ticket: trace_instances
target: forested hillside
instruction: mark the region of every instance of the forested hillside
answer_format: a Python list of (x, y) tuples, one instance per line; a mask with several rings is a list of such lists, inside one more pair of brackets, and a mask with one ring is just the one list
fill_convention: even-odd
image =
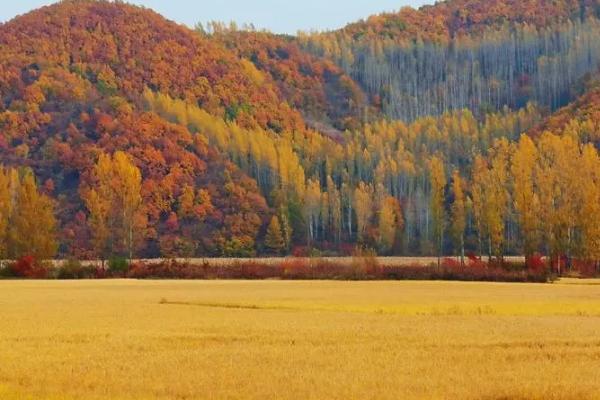
[(597, 38), (600, 33), (600, 24), (597, 18), (600, 8), (597, 1), (496, 0), (492, 1), (468, 0), (443, 1), (417, 10), (406, 8), (395, 14), (382, 14), (337, 31), (303, 36), (299, 39), (307, 50), (335, 61), (365, 89), (375, 104), (380, 104), (387, 116), (411, 121), (421, 116), (441, 114), (445, 111), (468, 108), (476, 114), (499, 110), (506, 105), (512, 108), (519, 108), (532, 101), (554, 110), (566, 104), (580, 94), (582, 81), (587, 74), (595, 72), (600, 58), (600, 45)]
[[(56, 211), (60, 224), (60, 253), (95, 258), (123, 252), (129, 245), (128, 229), (135, 225), (135, 240), (145, 255), (159, 255), (164, 249), (192, 247), (204, 252), (254, 251), (255, 239), (266, 217), (268, 208), (254, 181), (183, 126), (174, 125), (138, 106), (143, 89), (149, 88), (183, 98), (217, 116), (250, 128), (269, 127), (278, 132), (296, 127), (303, 132), (302, 117), (282, 101), (276, 87), (256, 82), (243, 63), (220, 46), (166, 20), (151, 11), (122, 4), (88, 1), (68, 1), (30, 13), (0, 27), (1, 69), (0, 154), (4, 165), (33, 168), (39, 181), (57, 201)], [(117, 196), (119, 173), (103, 182), (95, 164), (100, 158), (122, 150), (128, 157), (119, 159), (141, 172), (141, 178), (131, 182), (135, 195), (128, 199)], [(182, 198), (192, 202), (185, 218), (207, 224), (196, 228), (195, 233), (203, 239), (190, 244), (183, 238), (172, 238), (168, 222), (172, 212), (182, 210)], [(129, 216), (119, 214), (125, 202), (136, 202), (136, 196), (142, 199)], [(104, 185), (104, 196), (90, 197), (88, 188)], [(13, 185), (5, 188), (7, 194), (17, 189)]]
[[(600, 23), (596, 18), (598, 7), (594, 1), (496, 1), (452, 0), (414, 10), (372, 17), (336, 32), (290, 37), (215, 23), (195, 31), (170, 22), (150, 10), (121, 3), (93, 0), (70, 0), (32, 12), (0, 26), (0, 164), (0, 259), (25, 256), (90, 258), (135, 257), (250, 256), (272, 254), (349, 254), (366, 248), (382, 255), (489, 254), (500, 259), (506, 254), (545, 254), (599, 261), (600, 232), (591, 216), (600, 216), (600, 170), (596, 75), (600, 61)], [(41, 218), (30, 210), (42, 209), (46, 228), (24, 235)]]
[(273, 80), (277, 84), (288, 103), (302, 112), (308, 122), (317, 128), (330, 127), (342, 130), (359, 128), (363, 119), (367, 117), (370, 110), (366, 97), (356, 82), (330, 60), (316, 57), (302, 50), (294, 37), (275, 35), (250, 29), (241, 30), (235, 26), (228, 26), (221, 23), (212, 23), (204, 29), (200, 25), (198, 29), (200, 34), (222, 43), (246, 62), (251, 62), (253, 66)]

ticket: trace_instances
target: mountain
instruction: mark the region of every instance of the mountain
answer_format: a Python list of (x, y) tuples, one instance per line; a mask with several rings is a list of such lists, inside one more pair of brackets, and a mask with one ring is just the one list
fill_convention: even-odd
[(206, 217), (202, 243), (205, 252), (216, 252), (235, 243), (241, 252), (254, 248), (254, 239), (269, 210), (255, 183), (214, 148), (188, 132), (185, 126), (176, 125), (144, 110), (141, 104), (144, 89), (159, 91), (183, 98), (217, 116), (229, 118), (246, 127), (268, 126), (279, 129), (302, 126), (302, 118), (279, 98), (277, 88), (257, 83), (248, 73), (241, 61), (218, 44), (200, 37), (187, 29), (167, 21), (152, 11), (119, 3), (87, 1), (65, 1), (18, 18), (0, 27), (0, 91), (2, 100), (0, 104), (0, 156), (4, 164), (32, 167), (41, 182), (50, 181), (57, 199), (63, 237), (61, 252), (89, 255), (91, 245), (82, 240), (92, 234), (81, 226), (86, 214), (78, 191), (89, 177), (99, 154), (122, 150), (128, 152), (145, 177), (142, 191), (148, 221), (149, 243), (143, 246), (148, 255), (160, 255), (161, 234), (165, 232), (164, 224), (186, 186), (208, 189), (213, 207)]
[[(383, 254), (421, 255), (462, 253), (525, 254), (530, 258), (537, 251), (599, 259), (594, 250), (600, 234), (588, 217), (600, 213), (600, 158), (597, 151), (599, 106), (600, 23), (596, 1), (449, 0), (430, 6), (371, 17), (336, 31), (292, 37), (216, 24), (193, 30), (167, 20), (151, 10), (122, 3), (97, 0), (68, 0), (30, 12), (0, 26), (0, 164), (28, 176), (34, 172), (39, 190), (55, 204), (59, 257), (98, 258), (135, 255), (143, 257), (246, 256), (269, 254), (349, 254), (367, 249)], [(21, 201), (14, 185), (31, 180), (0, 172), (0, 203), (12, 212), (0, 212), (0, 259), (14, 211)]]
[[(269, 34), (232, 32), (221, 37), (203, 35), (169, 21), (150, 10), (118, 2), (78, 0), (67, 0), (29, 13), (0, 26), (0, 157), (5, 165), (32, 167), (41, 182), (48, 182), (59, 202), (59, 218), (64, 236), (61, 253), (90, 255), (92, 232), (80, 232), (85, 210), (79, 189), (87, 184), (99, 154), (123, 150), (132, 158), (144, 177), (143, 194), (149, 241), (141, 246), (145, 255), (159, 255), (168, 249), (193, 253), (241, 255), (253, 253), (259, 231), (268, 220), (269, 209), (265, 200), (272, 190), (260, 192), (255, 180), (239, 169), (226, 153), (231, 149), (218, 146), (177, 118), (147, 112), (155, 106), (145, 102), (147, 92), (158, 93), (204, 112), (203, 131), (221, 123), (226, 131), (232, 123), (246, 135), (260, 137), (273, 143), (279, 135), (320, 136), (319, 131), (339, 140), (341, 130), (359, 127), (364, 97), (357, 85), (331, 62), (320, 60), (302, 51), (289, 39)], [(192, 229), (182, 221), (175, 230), (167, 226), (168, 219), (180, 208), (179, 199), (187, 187), (209, 189), (213, 213), (203, 217), (203, 229)], [(201, 235), (203, 240), (190, 240), (191, 235)], [(236, 37), (240, 46), (233, 44)], [(285, 163), (295, 161), (288, 157)]]
[(205, 39), (186, 28), (172, 23), (150, 10), (119, 3), (100, 1), (72, 0), (46, 7), (18, 18), (2, 26), (0, 37), (4, 75), (0, 85), (3, 94), (18, 89), (13, 77), (23, 74), (23, 69), (46, 69), (53, 67), (64, 69), (92, 83), (105, 95), (117, 94), (133, 102), (146, 88), (196, 103), (211, 113), (234, 120), (245, 126), (271, 126), (275, 129), (301, 128), (301, 117), (285, 106), (275, 87), (257, 79), (245, 63), (214, 41)]

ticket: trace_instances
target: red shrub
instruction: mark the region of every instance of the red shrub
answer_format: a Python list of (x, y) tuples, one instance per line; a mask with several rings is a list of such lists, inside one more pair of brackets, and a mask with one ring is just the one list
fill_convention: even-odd
[(34, 257), (30, 256), (24, 256), (18, 260), (13, 263), (9, 265), (9, 269), (14, 277), (22, 278), (37, 279), (44, 279), (48, 277), (48, 270), (42, 265), (37, 262)]
[(526, 265), (527, 269), (533, 272), (539, 273), (544, 271), (548, 268), (542, 256), (538, 254), (537, 254), (533, 256), (532, 256), (527, 259)]

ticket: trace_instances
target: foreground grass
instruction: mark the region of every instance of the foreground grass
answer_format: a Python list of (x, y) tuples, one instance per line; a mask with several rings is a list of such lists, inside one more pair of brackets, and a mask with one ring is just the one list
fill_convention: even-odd
[(564, 281), (552, 285), (431, 282), (371, 282), (189, 281), (84, 281), (70, 282), (14, 281), (0, 282), (0, 399), (202, 399), (206, 398), (375, 399), (600, 399), (600, 281)]

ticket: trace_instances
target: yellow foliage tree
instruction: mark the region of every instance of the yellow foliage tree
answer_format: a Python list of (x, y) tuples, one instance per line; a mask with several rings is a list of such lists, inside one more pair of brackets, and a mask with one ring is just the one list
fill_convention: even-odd
[(387, 196), (381, 203), (378, 215), (378, 241), (380, 252), (384, 254), (388, 253), (393, 249), (398, 233), (402, 228), (403, 222), (400, 205), (397, 199), (391, 196)]
[(54, 205), (52, 200), (47, 196), (39, 192), (36, 185), (35, 178), (32, 171), (26, 170), (15, 192), (16, 193), (9, 230), (9, 249), (8, 253), (10, 257), (17, 258), (28, 255), (33, 256), (37, 259), (42, 260), (53, 258), (56, 254), (58, 247), (58, 243), (56, 238), (57, 222), (54, 215)]
[(508, 180), (509, 157), (511, 149), (509, 142), (504, 138), (496, 141), (490, 153), (491, 163), (491, 167), (488, 172), (487, 179), (485, 203), (486, 201), (485, 214), (486, 224), (488, 228), (489, 238), (489, 251), (490, 255), (495, 255), (498, 259), (502, 259), (503, 255), (503, 251), (505, 230), (505, 223), (508, 210), (509, 201)]
[(453, 171), (452, 183), (453, 201), (451, 209), (451, 229), (456, 248), (458, 249), (460, 253), (461, 265), (464, 265), (464, 261), (465, 253), (464, 255), (465, 240), (464, 240), (466, 225), (466, 207), (464, 189), (464, 183), (458, 170)]
[(540, 218), (545, 241), (549, 249), (549, 254), (556, 262), (558, 274), (562, 272), (561, 258), (564, 254), (569, 258), (573, 252), (576, 227), (578, 214), (582, 205), (580, 199), (580, 181), (578, 177), (581, 173), (579, 144), (570, 136), (562, 137), (546, 132), (541, 137), (538, 143), (539, 160), (536, 169), (536, 177), (538, 194), (540, 201)]
[(600, 260), (600, 219), (600, 158), (597, 151), (592, 144), (588, 144), (583, 149), (581, 166), (579, 180), (580, 178), (582, 200), (578, 218), (581, 235), (580, 255), (586, 260), (595, 262), (597, 265)]
[(8, 257), (8, 231), (10, 219), (12, 212), (13, 204), (11, 178), (11, 170), (7, 170), (2, 167), (0, 169), (0, 259), (4, 259)]
[(123, 152), (116, 152), (113, 157), (105, 154), (100, 155), (99, 159), (93, 171), (93, 184), (81, 188), (81, 195), (90, 215), (89, 221), (97, 254), (103, 259), (117, 251), (126, 251), (130, 259), (133, 258), (135, 238), (135, 232), (143, 230), (146, 222), (142, 210), (141, 186), (142, 180), (140, 171), (133, 163), (127, 154)]
[(434, 235), (438, 258), (438, 267), (440, 266), (443, 247), (445, 226), (446, 224), (445, 199), (445, 188), (447, 183), (443, 161), (437, 156), (433, 156), (429, 162), (429, 166), (431, 189), (431, 210), (434, 227)]
[(524, 253), (527, 260), (537, 251), (539, 244), (539, 199), (535, 190), (535, 170), (538, 159), (537, 149), (532, 139), (526, 135), (522, 135), (511, 158), (511, 171), (513, 183), (513, 188), (512, 192), (513, 204), (517, 214), (522, 236)]
[(354, 191), (353, 203), (356, 216), (357, 232), (357, 240), (360, 241), (364, 240), (364, 237), (373, 215), (373, 188), (361, 181)]

